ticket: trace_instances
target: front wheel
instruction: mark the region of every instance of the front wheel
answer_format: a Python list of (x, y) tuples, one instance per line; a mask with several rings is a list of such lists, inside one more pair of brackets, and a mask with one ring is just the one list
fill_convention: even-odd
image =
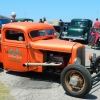
[(61, 74), (61, 83), (63, 87), (67, 94), (75, 97), (82, 97), (89, 93), (92, 87), (92, 78), (90, 73), (84, 66), (80, 65), (72, 65), (65, 67)]

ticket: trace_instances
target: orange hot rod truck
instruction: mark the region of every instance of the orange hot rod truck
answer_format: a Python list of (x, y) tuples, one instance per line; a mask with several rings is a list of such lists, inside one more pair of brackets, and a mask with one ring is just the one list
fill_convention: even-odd
[[(45, 72), (49, 71), (59, 73), (61, 73), (61, 83), (63, 87), (67, 94), (73, 96), (78, 97), (82, 97), (90, 92), (90, 91), (92, 87), (92, 78), (90, 73), (88, 69), (85, 68), (85, 46), (79, 43), (66, 41), (58, 39), (56, 37), (54, 33), (55, 33), (55, 29), (51, 25), (42, 23), (28, 22), (13, 22), (15, 23), (11, 23), (5, 24), (2, 28), (1, 33), (0, 52), (0, 61), (2, 64), (4, 69), (8, 71), (26, 72), (30, 71), (37, 72)], [(94, 58), (93, 57), (91, 54), (90, 59)]]

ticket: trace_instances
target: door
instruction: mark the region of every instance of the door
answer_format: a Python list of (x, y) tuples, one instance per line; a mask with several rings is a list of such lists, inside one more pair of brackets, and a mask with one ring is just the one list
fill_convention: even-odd
[(4, 40), (3, 41), (2, 47), (3, 55), (4, 68), (7, 70), (16, 71), (21, 72), (28, 71), (28, 68), (23, 66), (24, 63), (28, 62), (27, 48), (26, 43), (27, 45), (27, 41), (26, 41), (24, 32), (20, 30), (15, 30), (11, 29), (13, 30), (7, 30), (3, 33), (5, 33), (4, 35), (6, 39)]

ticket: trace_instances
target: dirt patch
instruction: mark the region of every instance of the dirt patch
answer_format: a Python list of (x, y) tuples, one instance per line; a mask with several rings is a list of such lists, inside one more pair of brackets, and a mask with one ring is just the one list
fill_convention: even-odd
[(10, 90), (9, 90), (5, 87), (3, 83), (0, 82), (0, 100), (16, 100), (14, 98), (10, 96)]

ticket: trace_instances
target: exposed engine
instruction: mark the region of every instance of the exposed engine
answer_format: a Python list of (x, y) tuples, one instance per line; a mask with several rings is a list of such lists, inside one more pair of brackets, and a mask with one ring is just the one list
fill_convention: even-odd
[(69, 53), (56, 52), (50, 51), (43, 51), (44, 57), (44, 62), (53, 63), (63, 63), (61, 64), (63, 65), (59, 66), (54, 67), (56, 66), (51, 67), (53, 66), (47, 67), (45, 68), (49, 70), (51, 69), (55, 71), (60, 70), (61, 70), (68, 65), (71, 54)]

